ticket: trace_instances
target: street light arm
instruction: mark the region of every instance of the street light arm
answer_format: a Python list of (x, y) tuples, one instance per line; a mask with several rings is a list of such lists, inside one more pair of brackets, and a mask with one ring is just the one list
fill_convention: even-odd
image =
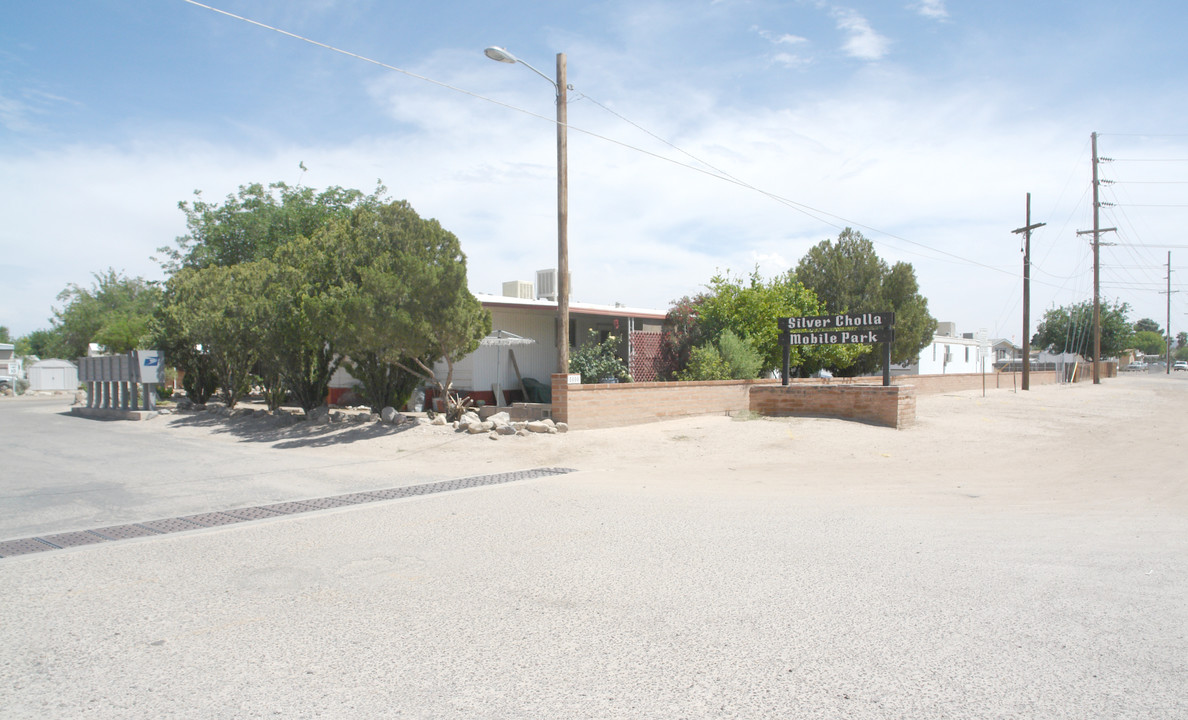
[(555, 80), (542, 72), (522, 59), (520, 59), (505, 49), (497, 46), (492, 46), (484, 49), (484, 54), (491, 59), (500, 62), (511, 64), (522, 64), (547, 81), (554, 87), (555, 91), (559, 94), (560, 90)]

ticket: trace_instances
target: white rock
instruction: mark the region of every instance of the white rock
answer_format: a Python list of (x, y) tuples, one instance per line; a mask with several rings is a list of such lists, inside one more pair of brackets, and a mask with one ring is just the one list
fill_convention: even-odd
[(515, 428), (509, 424), (500, 424), (496, 426), (494, 432), (495, 432), (501, 435), (513, 435), (517, 432)]
[(531, 421), (526, 424), (526, 430), (535, 433), (547, 433), (551, 430), (555, 431), (555, 428), (551, 424), (544, 421)]
[(482, 423), (471, 423), (467, 426), (466, 431), (471, 434), (477, 434), (489, 431), (489, 428), (484, 428)]
[(447, 423), (444, 414), (436, 414), (433, 419), (429, 421), (430, 424), (438, 426), (445, 426)]
[(404, 416), (398, 412), (395, 408), (389, 406), (382, 408), (381, 415), (383, 422), (390, 424), (398, 423), (403, 421)]
[(568, 432), (569, 428), (568, 424), (563, 422), (557, 422), (556, 425), (557, 432), (564, 433)]
[(487, 420), (496, 424), (497, 425), (510, 423), (511, 419), (509, 413), (502, 411), (488, 416)]

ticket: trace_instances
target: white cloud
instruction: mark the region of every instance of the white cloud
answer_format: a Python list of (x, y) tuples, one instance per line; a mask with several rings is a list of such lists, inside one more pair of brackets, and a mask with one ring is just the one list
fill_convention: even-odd
[[(752, 30), (770, 43), (777, 46), (791, 46), (807, 44), (809, 42), (807, 38), (786, 33), (779, 34), (753, 26)], [(813, 59), (796, 53), (781, 51), (768, 56), (773, 64), (795, 69), (800, 69), (813, 64)]]
[(849, 37), (843, 45), (844, 52), (856, 58), (866, 60), (879, 60), (887, 54), (890, 42), (885, 36), (881, 35), (872, 28), (866, 18), (852, 9), (838, 7), (834, 7), (831, 13), (835, 19), (838, 28), (846, 32)]
[(917, 11), (922, 16), (932, 19), (942, 20), (948, 18), (948, 12), (945, 6), (945, 0), (919, 0), (908, 7)]
[(787, 67), (797, 69), (806, 67), (813, 64), (813, 59), (789, 53), (777, 53), (769, 57), (773, 63)]

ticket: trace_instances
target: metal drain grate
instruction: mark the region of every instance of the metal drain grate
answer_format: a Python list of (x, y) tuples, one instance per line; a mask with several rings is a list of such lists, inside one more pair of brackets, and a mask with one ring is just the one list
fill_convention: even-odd
[(107, 541), (107, 538), (90, 531), (76, 531), (43, 536), (40, 539), (53, 545), (60, 548), (79, 546)]
[(576, 471), (568, 468), (540, 468), (534, 469), (456, 479), (312, 499), (276, 503), (101, 528), (4, 541), (0, 541), (0, 558), (29, 554), (84, 545), (193, 530), (348, 506), (499, 484), (570, 473)]
[(133, 524), (95, 529), (91, 531), (100, 535), (107, 539), (114, 540), (142, 537), (155, 535), (159, 533), (142, 525)]
[(212, 527), (238, 523), (246, 521), (247, 519), (229, 514), (224, 512), (213, 512), (187, 516), (181, 519), (206, 527)]

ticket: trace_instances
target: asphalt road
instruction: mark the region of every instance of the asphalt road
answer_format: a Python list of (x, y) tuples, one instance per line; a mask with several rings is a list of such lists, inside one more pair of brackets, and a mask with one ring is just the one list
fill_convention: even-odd
[[(231, 442), (213, 442), (203, 434), (164, 431), (162, 425), (210, 423), (199, 417), (169, 416), (149, 421), (160, 431), (146, 432), (143, 423), (88, 419), (70, 415), (70, 398), (63, 396), (6, 399), (0, 403), (0, 440), (3, 444), (3, 470), (0, 474), (0, 540), (305, 498), (309, 498), (423, 482), (442, 477), (447, 471), (431, 474), (407, 471), (394, 462), (360, 462), (348, 452), (334, 451), (334, 442), (320, 443), (318, 436), (295, 440), (275, 448), (273, 435), (240, 434)], [(378, 427), (358, 429), (358, 435), (383, 431)]]
[[(1107, 390), (1047, 388), (983, 400), (967, 394), (930, 400), (919, 431), (898, 431), (830, 421), (734, 422), (721, 418), (666, 423), (622, 433), (569, 434), (570, 452), (597, 445), (572, 474), (239, 525), (0, 559), (0, 715), (7, 720), (58, 718), (1047, 718), (1183, 718), (1188, 716), (1188, 524), (1182, 482), (1144, 483), (1125, 475), (1131, 468), (1182, 469), (1180, 434), (1188, 383), (1116, 379)], [(83, 425), (40, 403), (0, 406), (20, 480), (3, 489), (5, 536), (41, 524), (60, 529), (143, 514), (313, 495), (348, 482), (330, 461), (355, 453), (347, 446), (286, 453), (247, 436), (235, 443), (153, 433), (115, 423)], [(371, 457), (348, 473), (362, 486), (395, 477), (400, 467)], [(851, 445), (833, 457), (800, 466), (813, 440), (841, 434)], [(1125, 457), (1136, 437), (1159, 441), (1159, 458)], [(726, 434), (760, 456), (705, 450)], [(1046, 448), (1085, 447), (1056, 463), (1045, 462)], [(42, 509), (38, 522), (9, 517)]]

